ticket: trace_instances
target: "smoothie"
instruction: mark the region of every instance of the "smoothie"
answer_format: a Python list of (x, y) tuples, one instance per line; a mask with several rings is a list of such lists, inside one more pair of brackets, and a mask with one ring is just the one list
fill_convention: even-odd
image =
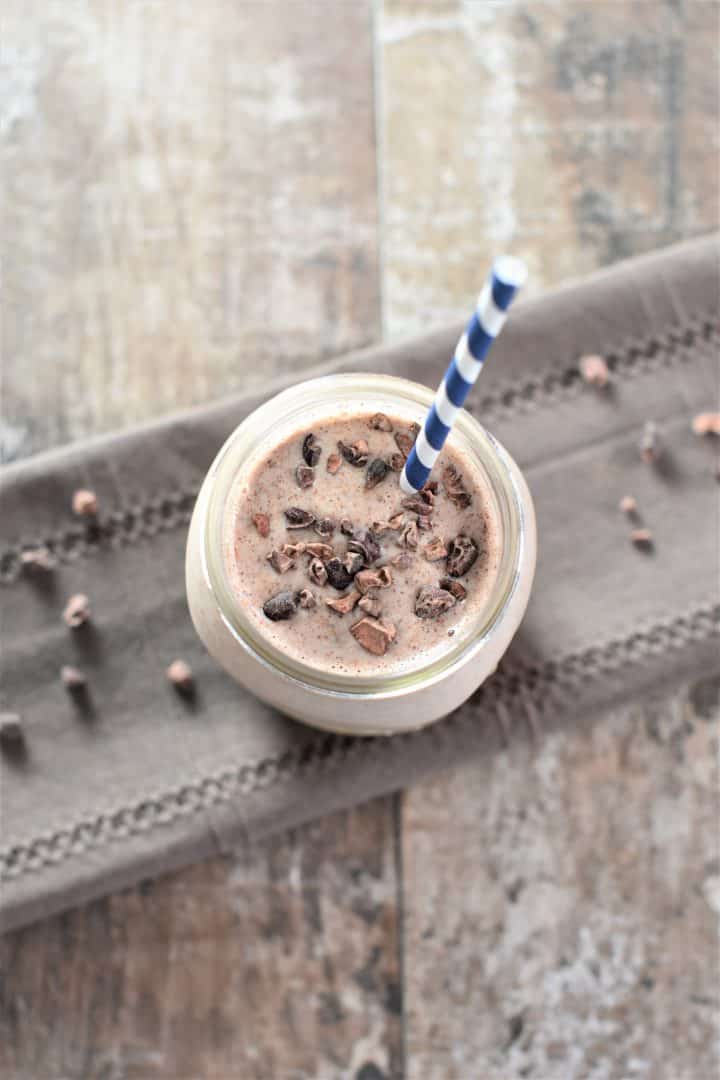
[[(261, 405), (231, 433), (204, 479), (195, 507), (187, 543), (186, 574), (189, 610), (199, 635), (215, 659), (252, 694), (290, 716), (324, 729), (367, 735), (414, 730), (453, 711), (493, 672), (518, 628), (528, 602), (536, 559), (535, 521), (531, 497), (517, 464), (467, 412), (461, 411), (424, 491), (408, 497), (399, 488), (401, 470), (434, 394), (427, 388), (405, 379), (367, 373), (334, 375), (298, 384)], [(244, 709), (239, 697), (238, 723)]]
[(497, 578), (503, 527), (492, 512), (493, 498), (484, 471), (447, 443), (424, 492), (408, 498), (399, 488), (400, 472), (417, 431), (400, 418), (387, 414), (343, 415), (297, 431), (236, 479), (229, 497), (223, 533), (223, 559), (235, 599), (260, 634), (287, 657), (325, 672), (370, 676), (411, 671), (430, 665), (477, 627)]

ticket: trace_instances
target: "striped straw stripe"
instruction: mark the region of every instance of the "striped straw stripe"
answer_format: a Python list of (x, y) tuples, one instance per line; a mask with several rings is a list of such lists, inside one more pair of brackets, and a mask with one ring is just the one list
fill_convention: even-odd
[(456, 416), (480, 372), (489, 349), (505, 323), (508, 309), (526, 276), (526, 266), (518, 259), (505, 256), (496, 260), (489, 278), (481, 292), (474, 312), (459, 342), (414, 446), (408, 458), (400, 480), (400, 489), (409, 494), (422, 489), (446, 440)]

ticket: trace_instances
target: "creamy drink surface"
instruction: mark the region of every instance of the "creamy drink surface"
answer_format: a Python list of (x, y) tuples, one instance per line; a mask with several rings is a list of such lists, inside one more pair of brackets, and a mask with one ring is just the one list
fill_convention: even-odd
[[(227, 577), (237, 603), (260, 636), (289, 658), (325, 672), (367, 677), (420, 669), (441, 657), (480, 627), (498, 571), (502, 541), (501, 527), (487, 478), (477, 463), (459, 454), (449, 438), (432, 472), (438, 490), (423, 499), (430, 512), (417, 513), (399, 487), (401, 452), (415, 436), (406, 423), (392, 416), (375, 419), (368, 414), (338, 415), (333, 420), (316, 422), (257, 457), (235, 477), (223, 524), (223, 558)], [(322, 552), (321, 563), (333, 558), (346, 561), (353, 540), (349, 525), (362, 546), (363, 532), (370, 529), (381, 550), (368, 569), (389, 568), (381, 577), (386, 587), (370, 585), (366, 592), (350, 583), (336, 589), (330, 582), (320, 583), (324, 574), (309, 552), (297, 553), (282, 546), (327, 544), (334, 552)], [(273, 621), (264, 611), (267, 602), (281, 592), (294, 597), (290, 616)], [(326, 604), (348, 596), (352, 600), (367, 595), (370, 612), (357, 604), (343, 615)], [(386, 650), (382, 656), (368, 649), (368, 635), (356, 630), (365, 645), (350, 630), (364, 619), (369, 621), (372, 648), (378, 640)], [(291, 528), (286, 512), (293, 509), (305, 510), (315, 521), (307, 527)], [(468, 537), (479, 553), (465, 572), (467, 541), (451, 544), (458, 537)], [(420, 607), (427, 617), (418, 615), (418, 595), (424, 588), (437, 590), (443, 581), (442, 593), (425, 593), (428, 602)], [(385, 470), (376, 460), (393, 464), (374, 487), (366, 485)], [(334, 527), (331, 536), (318, 524), (329, 519)], [(312, 432), (314, 438), (303, 457), (303, 443)], [(428, 561), (446, 548), (451, 556)], [(447, 570), (463, 572), (451, 578)], [(446, 602), (452, 606), (435, 614)], [(376, 633), (378, 618), (383, 630)]]

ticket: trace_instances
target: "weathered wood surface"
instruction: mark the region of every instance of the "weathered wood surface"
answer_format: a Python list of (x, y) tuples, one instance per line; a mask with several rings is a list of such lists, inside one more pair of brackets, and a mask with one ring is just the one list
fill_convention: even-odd
[(26, 452), (223, 395), (379, 337), (379, 315), (371, 16), (368, 3), (307, 4), (297, 19), (280, 3), (180, 0), (171, 4), (97, 0), (87, 3), (10, 0), (3, 12), (3, 51), (7, 72), (3, 138), (6, 190), (2, 229), (4, 260), (4, 389), (2, 410), (9, 442)]
[(414, 1080), (477, 1077), (486, 1080), (627, 1080), (709, 1080), (718, 1069), (717, 1019), (720, 1002), (717, 957), (720, 879), (718, 771), (720, 682), (705, 682), (668, 700), (620, 709), (590, 726), (581, 719), (533, 740), (527, 731), (511, 730), (507, 745), (481, 761), (414, 787), (404, 795), (402, 840), (406, 975), (404, 990), (408, 1076)]
[(385, 0), (379, 22), (383, 74), (382, 134), (384, 311), (387, 332), (412, 332), (446, 317), (465, 317), (473, 287), (494, 255), (507, 248), (528, 259), (530, 291), (614, 261), (715, 227), (718, 213), (718, 128), (717, 53), (720, 8), (714, 0), (511, 0), (507, 3), (454, 0)]
[(9, 1080), (135, 1080), (216, 1078), (220, 1080), (275, 1080), (353, 1076), (368, 1080), (401, 1074), (398, 880), (393, 855), (396, 812), (391, 798), (331, 818), (227, 859), (216, 859), (8, 936), (0, 945), (3, 978), (0, 1027), (0, 1075)]
[[(535, 287), (717, 224), (716, 0), (483, 2), (387, 0), (321, 0), (305, 5), (220, 1), (162, 4), (96, 0), (58, 4), (9, 0), (3, 18), (4, 298), (0, 447), (8, 457), (204, 400), (379, 336), (381, 324), (392, 334), (464, 313), (484, 263), (502, 245), (525, 253)], [(15, 1080), (170, 1078), (414, 1080), (621, 1080), (632, 1077), (703, 1080), (713, 1072), (714, 919), (719, 909), (720, 855), (713, 818), (716, 691), (707, 687), (694, 698), (616, 714), (600, 725), (550, 732), (533, 747), (520, 732), (491, 758), (416, 788), (399, 801), (383, 800), (225, 859), (210, 862), (9, 936), (0, 943), (0, 1076)]]

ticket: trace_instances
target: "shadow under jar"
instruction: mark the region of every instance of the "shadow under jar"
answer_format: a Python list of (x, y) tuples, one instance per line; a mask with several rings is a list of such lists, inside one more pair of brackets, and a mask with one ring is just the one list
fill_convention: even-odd
[[(378, 486), (367, 490), (367, 470), (377, 454), (387, 461), (398, 448), (395, 439), (422, 422), (434, 396), (428, 388), (404, 379), (372, 374), (342, 374), (304, 382), (276, 396), (247, 417), (226, 441), (205, 478), (194, 511), (187, 544), (186, 577), (189, 608), (198, 634), (217, 661), (256, 696), (294, 718), (323, 729), (361, 735), (389, 734), (420, 728), (450, 713), (492, 674), (518, 628), (529, 600), (536, 562), (536, 529), (533, 505), (525, 480), (511, 456), (466, 412), (461, 411), (430, 479), (439, 481), (431, 530), (418, 529), (410, 551), (401, 530), (389, 530), (378, 538), (382, 550), (371, 567), (389, 566), (395, 588), (369, 590), (396, 634), (381, 657), (362, 648), (351, 629), (363, 618), (374, 618), (357, 607), (341, 615), (326, 604), (356, 589), (350, 582), (341, 592), (307, 578), (310, 556), (295, 556), (289, 572), (280, 573), (266, 557), (286, 544), (328, 543), (343, 560), (350, 539), (338, 527), (343, 505), (351, 508), (360, 533), (383, 507), (385, 518), (403, 510), (398, 471), (387, 470)], [(448, 560), (430, 561), (424, 548), (435, 538), (446, 545), (454, 538), (440, 532), (435, 517), (462, 530), (463, 513), (469, 517), (480, 554), (470, 572), (457, 578), (468, 596), (431, 620), (416, 614), (417, 591), (447, 581)], [(317, 519), (331, 505), (335, 529), (328, 538), (312, 529), (289, 529), (279, 506), (308, 507)], [(327, 458), (339, 450), (331, 439), (339, 430), (369, 443), (368, 457), (359, 468), (343, 457), (337, 475), (327, 468)], [(269, 593), (283, 591), (297, 598), (303, 586), (313, 593), (314, 607), (306, 610), (296, 602), (288, 620), (270, 621), (262, 610)], [(303, 489), (295, 469), (303, 464), (302, 445), (307, 433), (317, 433), (321, 456), (314, 466), (314, 482)], [(472, 500), (472, 510), (458, 509), (441, 481), (447, 463), (455, 465)], [(276, 505), (260, 535), (252, 519), (273, 499)], [(378, 430), (369, 419), (378, 413), (389, 419)], [(421, 520), (407, 509), (402, 526)], [(368, 503), (364, 521), (359, 520), (357, 507)]]

